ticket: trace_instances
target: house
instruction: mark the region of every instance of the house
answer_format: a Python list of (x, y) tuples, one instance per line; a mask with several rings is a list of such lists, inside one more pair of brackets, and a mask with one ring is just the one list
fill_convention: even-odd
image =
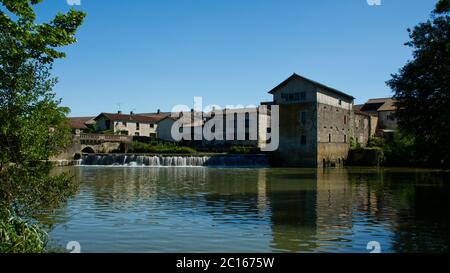
[[(179, 134), (184, 133), (184, 130), (189, 130), (189, 138), (191, 139), (186, 141), (194, 141), (195, 139), (199, 140), (203, 140), (202, 134), (204, 122), (203, 113), (191, 111), (190, 113), (180, 113), (177, 115), (172, 115), (172, 113), (168, 113), (170, 114), (164, 118), (160, 119), (157, 124), (157, 138), (161, 140), (173, 142), (177, 142), (177, 141), (172, 134), (172, 129), (176, 122), (180, 120), (183, 115), (191, 115), (191, 118), (186, 120), (181, 120), (182, 128), (179, 128)], [(198, 116), (197, 120), (193, 119), (196, 114)]]
[(95, 125), (94, 117), (71, 117), (69, 118), (68, 119), (68, 124), (73, 134), (78, 135), (81, 133), (88, 133), (92, 131), (94, 129)]
[[(216, 139), (212, 141), (206, 141), (205, 145), (245, 146), (254, 147), (258, 147), (260, 139), (261, 133), (267, 133), (260, 130), (266, 130), (266, 124), (270, 129), (270, 110), (266, 113), (262, 113), (260, 107), (246, 107), (244, 108), (232, 108), (224, 109), (220, 112), (221, 116), (218, 116), (214, 110), (206, 114), (207, 118), (204, 120), (207, 122), (213, 118), (220, 118), (222, 125), (222, 132), (217, 131), (215, 135), (219, 134), (221, 139)], [(264, 124), (260, 124), (263, 118), (265, 120)], [(216, 127), (211, 129), (216, 130)]]
[(357, 144), (362, 147), (366, 146), (369, 141), (370, 137), (372, 137), (376, 132), (378, 121), (378, 115), (364, 112), (360, 110), (363, 105), (355, 105), (353, 108), (354, 117), (353, 120), (353, 138), (354, 144)]
[(161, 119), (161, 120), (167, 117), (171, 116), (171, 112), (163, 112), (158, 109), (157, 112), (147, 113), (140, 113), (136, 115), (138, 115), (151, 117), (155, 117)]
[(377, 130), (377, 135), (382, 135), (385, 133), (390, 133), (397, 130), (397, 120), (395, 116), (396, 109), (396, 100), (391, 98), (379, 98), (375, 99), (370, 99), (361, 107), (360, 111), (362, 112), (376, 115), (378, 117)]
[(343, 92), (294, 73), (294, 74), (277, 86), (269, 92), (273, 97), (273, 104), (279, 105), (279, 149), (273, 153), (276, 162), (282, 166), (309, 167), (341, 165), (347, 159), (351, 139), (354, 135), (354, 115), (353, 111), (354, 97)]
[(152, 137), (156, 137), (157, 123), (162, 119), (159, 117), (154, 117), (141, 115), (137, 115), (132, 112), (129, 114), (123, 114), (120, 110), (117, 114), (109, 113), (102, 113), (95, 118), (96, 123), (95, 127), (97, 132), (107, 133), (108, 132), (115, 135), (138, 136)]
[[(214, 109), (210, 112), (206, 113), (198, 113), (199, 119), (195, 120), (193, 114), (189, 120), (182, 121), (183, 129), (180, 129), (180, 134), (182, 130), (190, 130), (190, 141), (195, 141), (198, 145), (209, 146), (248, 146), (257, 147), (258, 145), (260, 131), (261, 127), (259, 123), (263, 114), (259, 112), (259, 107), (247, 108), (225, 109), (219, 112)], [(181, 117), (169, 116), (158, 122), (157, 134), (159, 139), (167, 141), (175, 141), (172, 135), (172, 129), (174, 125)], [(208, 139), (204, 137), (205, 126), (211, 126), (205, 130), (214, 134), (214, 139)], [(264, 117), (270, 127), (270, 111)], [(219, 123), (212, 125), (214, 121), (213, 118)], [(253, 128), (257, 130), (252, 131)]]

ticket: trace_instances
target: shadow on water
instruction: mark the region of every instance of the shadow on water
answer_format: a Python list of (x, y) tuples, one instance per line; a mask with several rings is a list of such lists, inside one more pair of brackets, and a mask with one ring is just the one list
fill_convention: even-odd
[(400, 169), (258, 169), (184, 168), (124, 168), (79, 167), (71, 169), (80, 185), (80, 192), (70, 200), (66, 207), (46, 215), (41, 219), (54, 227), (50, 234), (55, 245), (74, 240), (80, 241), (84, 250), (90, 252), (297, 252), (368, 252), (365, 247), (369, 241), (379, 241), (384, 252), (448, 252), (450, 243), (449, 226), (449, 173)]

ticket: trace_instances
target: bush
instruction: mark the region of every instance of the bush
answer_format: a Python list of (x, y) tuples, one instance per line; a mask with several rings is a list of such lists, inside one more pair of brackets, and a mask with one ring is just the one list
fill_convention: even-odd
[(378, 147), (371, 147), (367, 148), (359, 147), (360, 148), (351, 149), (347, 160), (347, 164), (353, 166), (377, 166), (381, 165), (384, 161), (384, 153), (382, 148)]
[(383, 148), (385, 145), (385, 139), (381, 137), (377, 137), (373, 136), (369, 139), (367, 147), (376, 147)]
[(130, 147), (129, 152), (134, 153), (165, 153), (170, 154), (174, 153), (179, 154), (185, 154), (196, 153), (196, 150), (192, 148), (188, 147), (177, 146), (176, 144), (170, 143), (162, 143), (154, 141), (149, 144), (140, 142), (133, 142)]
[(415, 142), (413, 137), (409, 136), (402, 135), (396, 132), (391, 140), (387, 141), (383, 149), (386, 157), (385, 165), (392, 166), (410, 166), (421, 165), (419, 158), (415, 150)]
[(259, 151), (258, 148), (253, 147), (239, 146), (232, 146), (229, 151), (230, 154), (248, 154), (255, 153)]
[(369, 143), (367, 147), (352, 147), (349, 153), (349, 157), (347, 162), (349, 165), (360, 166), (372, 166), (377, 165), (401, 167), (406, 166), (426, 166), (427, 159), (419, 156), (415, 146), (415, 141), (413, 137), (405, 135), (396, 132), (391, 138), (387, 139), (375, 137), (370, 138)]
[(0, 253), (41, 253), (45, 252), (45, 249), (47, 234), (39, 229), (37, 226), (28, 224), (28, 223), (16, 217), (11, 216), (10, 213), (3, 213), (4, 216), (0, 216)]

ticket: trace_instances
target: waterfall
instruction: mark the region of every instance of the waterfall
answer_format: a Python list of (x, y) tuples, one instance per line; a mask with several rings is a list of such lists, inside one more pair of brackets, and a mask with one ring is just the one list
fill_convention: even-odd
[(155, 155), (135, 155), (113, 154), (84, 154), (79, 162), (79, 166), (117, 166), (140, 167), (221, 167), (269, 167), (269, 162), (267, 157), (263, 155), (223, 155), (201, 156), (193, 156), (187, 155), (183, 156)]

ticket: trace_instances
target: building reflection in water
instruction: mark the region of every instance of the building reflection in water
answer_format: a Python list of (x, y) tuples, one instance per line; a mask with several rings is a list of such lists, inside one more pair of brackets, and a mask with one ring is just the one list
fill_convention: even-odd
[[(162, 251), (169, 245), (173, 248), (179, 246), (176, 241), (188, 240), (195, 244), (181, 249), (190, 250), (214, 251), (218, 249), (225, 251), (335, 252), (367, 252), (366, 245), (369, 241), (379, 241), (384, 252), (433, 251), (448, 250), (450, 244), (448, 211), (450, 195), (448, 174), (393, 170), (369, 169), (223, 169), (198, 168), (72, 168), (76, 180), (81, 182), (80, 191), (68, 204), (57, 213), (43, 215), (42, 220), (52, 226), (64, 226), (65, 232), (72, 231), (77, 237), (86, 234), (82, 229), (97, 225), (100, 230), (109, 230), (113, 239), (114, 232), (122, 234), (125, 246), (130, 237), (135, 239), (128, 248), (132, 250), (146, 249), (152, 244)], [(108, 234), (101, 233), (91, 237), (107, 238)], [(65, 233), (60, 231), (59, 236), (63, 238)], [(173, 241), (161, 239), (173, 237)], [(141, 248), (135, 244), (142, 242)], [(101, 241), (97, 245), (108, 243)]]

